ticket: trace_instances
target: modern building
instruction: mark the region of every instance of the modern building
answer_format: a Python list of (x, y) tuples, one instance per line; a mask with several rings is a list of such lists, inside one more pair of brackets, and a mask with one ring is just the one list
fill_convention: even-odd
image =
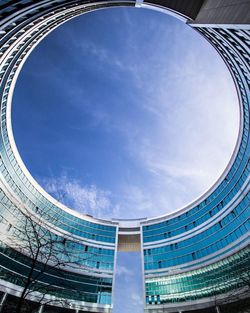
[[(28, 223), (43, 235), (44, 240), (60, 243), (57, 248), (57, 259), (65, 260), (69, 256), (71, 261), (57, 268), (53, 268), (53, 259), (46, 264), (47, 274), (39, 276), (39, 288), (31, 284), (34, 292), (26, 296), (34, 307), (39, 299), (39, 312), (111, 312), (117, 251), (141, 251), (143, 267), (145, 302), (145, 313), (176, 312), (211, 312), (230, 305), (232, 309), (223, 312), (232, 312), (236, 302), (238, 313), (242, 304), (249, 308), (250, 286), (250, 226), (249, 222), (250, 204), (250, 138), (249, 125), (250, 95), (249, 47), (250, 43), (250, 0), (120, 0), (1, 0), (0, 5), (0, 146), (0, 300), (2, 312), (9, 312), (7, 306), (16, 303), (21, 295), (26, 279), (35, 280), (34, 275), (40, 271), (45, 262), (44, 258), (39, 258), (31, 278), (28, 271), (32, 266), (32, 258), (24, 243), (26, 238), (20, 230)], [(238, 95), (240, 111), (240, 129), (234, 153), (225, 171), (216, 183), (202, 196), (186, 207), (172, 214), (150, 219), (144, 218), (136, 220), (102, 220), (89, 216), (79, 214), (59, 203), (44, 191), (27, 171), (19, 155), (13, 138), (11, 122), (11, 103), (14, 86), (23, 63), (37, 44), (50, 32), (58, 26), (74, 17), (90, 11), (114, 6), (133, 6), (158, 10), (174, 15), (207, 39), (224, 60), (234, 80)]]

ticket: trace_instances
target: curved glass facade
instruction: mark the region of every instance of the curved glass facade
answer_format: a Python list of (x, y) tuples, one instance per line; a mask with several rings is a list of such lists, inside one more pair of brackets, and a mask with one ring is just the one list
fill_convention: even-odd
[(249, 267), (249, 248), (245, 248), (238, 253), (202, 268), (188, 272), (181, 273), (176, 275), (172, 275), (159, 278), (148, 278), (146, 282), (146, 298), (147, 304), (159, 304), (171, 302), (174, 303), (184, 301), (201, 299), (205, 297), (212, 297), (217, 294), (221, 293), (225, 293), (233, 289), (236, 289), (244, 286), (244, 276)]
[(241, 273), (249, 273), (250, 268), (249, 249), (249, 241), (250, 225), (249, 221), (250, 203), (249, 181), (250, 169), (249, 112), (249, 29), (240, 29), (240, 25), (220, 28), (216, 27), (199, 27), (195, 28), (217, 49), (230, 69), (238, 91), (241, 108), (241, 131), (236, 154), (234, 156), (228, 169), (217, 185), (195, 205), (172, 218), (153, 223), (147, 222), (142, 226), (144, 255), (144, 264), (146, 299), (147, 306), (150, 311), (154, 310), (153, 307), (165, 307), (164, 304), (169, 303), (181, 302), (183, 307), (187, 309), (188, 303), (196, 302), (198, 305), (200, 299), (208, 298), (213, 306), (217, 296), (229, 293), (229, 298), (235, 290), (242, 288), (246, 282)]
[[(24, 248), (25, 237), (24, 232), (27, 222), (43, 237), (44, 242), (52, 241), (57, 244), (57, 260), (67, 260), (67, 267), (55, 267), (51, 261), (47, 265), (46, 271), (39, 281), (39, 293), (46, 293), (46, 298), (67, 299), (68, 307), (97, 312), (110, 312), (112, 308), (112, 291), (119, 234), (122, 222), (99, 220), (89, 216), (81, 215), (67, 208), (48, 195), (33, 179), (22, 162), (15, 145), (11, 127), (11, 101), (14, 85), (24, 61), (35, 46), (51, 31), (59, 25), (76, 16), (93, 10), (111, 6), (142, 6), (172, 11), (180, 15), (215, 47), (226, 63), (233, 77), (238, 92), (241, 116), (240, 132), (235, 152), (227, 168), (221, 178), (209, 191), (193, 204), (171, 215), (149, 220), (142, 219), (134, 226), (128, 227), (131, 236), (139, 231), (141, 238), (141, 249), (144, 266), (143, 270), (145, 285), (145, 312), (163, 312), (165, 308), (175, 312), (210, 306), (214, 297), (227, 299), (229, 293), (238, 290), (243, 297), (247, 295), (245, 273), (249, 273), (250, 265), (249, 253), (250, 171), (249, 107), (250, 102), (249, 49), (250, 34), (248, 25), (234, 23), (195, 23), (196, 15), (203, 10), (204, 1), (185, 1), (181, 4), (175, 1), (147, 3), (131, 1), (58, 1), (50, 0), (44, 1), (20, 0), (18, 1), (1, 1), (0, 6), (0, 99), (1, 103), (0, 138), (0, 271), (1, 275), (0, 286), (1, 291), (16, 294), (21, 293), (32, 266), (32, 259)], [(36, 275), (44, 265), (45, 261), (39, 258), (31, 275)], [(18, 238), (18, 245), (13, 245), (13, 238)], [(53, 285), (53, 290), (45, 289), (49, 285)]]

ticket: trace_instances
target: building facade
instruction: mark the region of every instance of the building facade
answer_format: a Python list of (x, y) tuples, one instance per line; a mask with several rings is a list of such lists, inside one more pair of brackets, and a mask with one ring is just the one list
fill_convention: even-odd
[[(243, 301), (250, 297), (250, 251), (249, 242), (250, 226), (249, 222), (250, 204), (250, 141), (249, 134), (250, 86), (249, 55), (250, 33), (250, 1), (232, 0), (170, 0), (132, 1), (32, 0), (6, 0), (0, 2), (0, 101), (1, 105), (0, 134), (0, 274), (1, 308), (4, 313), (8, 303), (14, 303), (21, 295), (32, 265), (32, 256), (27, 246), (27, 233), (36, 233), (56, 246), (56, 259), (52, 257), (46, 264), (46, 274), (39, 276), (39, 289), (34, 283), (29, 286), (34, 291), (27, 296), (31, 304), (39, 303), (38, 312), (111, 312), (116, 258), (117, 251), (141, 251), (143, 267), (145, 302), (145, 312), (149, 313), (197, 311), (220, 306), (230, 302)], [(226, 169), (214, 186), (195, 202), (172, 214), (152, 219), (143, 218), (136, 220), (102, 220), (86, 215), (82, 215), (64, 206), (50, 196), (39, 186), (26, 169), (19, 155), (13, 138), (11, 122), (11, 103), (14, 86), (21, 68), (32, 49), (50, 32), (58, 26), (76, 16), (95, 10), (114, 6), (133, 6), (153, 9), (172, 14), (181, 19), (210, 42), (222, 57), (233, 77), (238, 94), (240, 111), (240, 129), (234, 153)], [(43, 258), (37, 258), (33, 274), (40, 272), (45, 262)], [(53, 262), (59, 259), (63, 261), (58, 268), (54, 267)], [(30, 239), (35, 243), (35, 238), (31, 234)]]

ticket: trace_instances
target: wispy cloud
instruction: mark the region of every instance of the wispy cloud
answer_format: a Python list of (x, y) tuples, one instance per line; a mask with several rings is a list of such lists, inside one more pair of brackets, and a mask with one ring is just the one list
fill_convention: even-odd
[(143, 305), (143, 301), (142, 296), (137, 293), (132, 293), (132, 300), (134, 305), (137, 306), (141, 306)]
[(117, 264), (117, 278), (115, 284), (115, 297), (113, 313), (128, 313), (132, 312), (137, 313), (143, 313), (143, 297), (142, 284), (141, 262), (141, 258), (140, 253), (118, 253)]
[[(170, 19), (165, 23), (162, 15), (158, 13), (157, 18), (152, 18), (148, 12), (141, 10), (143, 18), (147, 18), (147, 33), (144, 27), (140, 27), (140, 14), (134, 18), (132, 11), (125, 10), (114, 18), (116, 27), (111, 36), (106, 32), (106, 39), (90, 29), (91, 37), (81, 28), (68, 28), (66, 36), (67, 40), (63, 45), (72, 63), (67, 70), (69, 75), (65, 75), (63, 67), (57, 77), (60, 86), (65, 86), (65, 96), (72, 111), (84, 121), (70, 123), (70, 128), (83, 134), (91, 129), (89, 137), (85, 136), (90, 143), (96, 141), (103, 143), (116, 136), (116, 141), (101, 151), (104, 155), (110, 150), (114, 153), (110, 158), (111, 163), (127, 156), (124, 162), (119, 162), (119, 170), (115, 170), (115, 165), (111, 167), (111, 172), (105, 172), (105, 163), (100, 153), (99, 163), (103, 162), (102, 177), (106, 175), (106, 182), (99, 187), (98, 174), (95, 183), (89, 183), (83, 171), (83, 177), (59, 174), (54, 178), (53, 189), (50, 182), (44, 187), (51, 192), (57, 193), (56, 188), (67, 196), (66, 204), (79, 211), (101, 217), (123, 217), (154, 216), (172, 211), (191, 201), (212, 185), (226, 166), (236, 141), (238, 124), (237, 98), (233, 83), (227, 69), (214, 50), (207, 42), (190, 28)], [(89, 73), (91, 82), (101, 81), (97, 90), (91, 87), (83, 77)], [(95, 27), (99, 23), (105, 27), (107, 19), (99, 14)], [(77, 72), (77, 83), (72, 84), (71, 72)], [(126, 27), (117, 27), (122, 23), (126, 23)], [(102, 134), (102, 141), (96, 134)], [(80, 143), (76, 148), (82, 150)]]
[(119, 277), (119, 275), (122, 276), (122, 275), (127, 276), (131, 276), (133, 275), (133, 271), (127, 267), (122, 265), (118, 265), (116, 269), (116, 273)]
[[(76, 210), (81, 213), (85, 214), (89, 214), (99, 218), (128, 218), (126, 217), (135, 218), (139, 216), (137, 215), (145, 216), (151, 212), (157, 213), (157, 211), (161, 212), (162, 206), (159, 207), (160, 201), (151, 196), (153, 194), (146, 194), (145, 190), (139, 186), (133, 185), (126, 185), (122, 186), (119, 196), (115, 196), (111, 191), (103, 190), (95, 185), (84, 185), (83, 182), (69, 177), (70, 176), (64, 174), (64, 175), (57, 178), (46, 178), (40, 179), (40, 181), (45, 190), (51, 194), (55, 199), (71, 208)], [(120, 268), (121, 274), (124, 274), (124, 268)], [(166, 200), (161, 202), (166, 206)]]
[(98, 189), (96, 185), (83, 185), (83, 183), (64, 175), (58, 178), (47, 178), (42, 180), (44, 188), (53, 196), (59, 201), (67, 205), (81, 213), (93, 215), (97, 217), (102, 217), (115, 215), (119, 212), (115, 212), (116, 208), (111, 207), (110, 192), (106, 191), (107, 190)]

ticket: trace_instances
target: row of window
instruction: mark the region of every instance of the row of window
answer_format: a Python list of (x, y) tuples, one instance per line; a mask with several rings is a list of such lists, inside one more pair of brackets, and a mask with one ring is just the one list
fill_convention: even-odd
[[(5, 233), (9, 232), (8, 236), (13, 236), (13, 238), (18, 238), (23, 241), (27, 240), (26, 233), (30, 228), (34, 227), (44, 238), (44, 241), (47, 237), (47, 239), (61, 245), (61, 249), (66, 255), (71, 257), (71, 261), (85, 266), (103, 269), (108, 270), (113, 270), (114, 258), (114, 249), (107, 249), (100, 247), (95, 247), (79, 243), (55, 234), (46, 229), (40, 225), (37, 225), (30, 217), (26, 218), (25, 214), (20, 212), (0, 190), (0, 218), (1, 232)], [(19, 245), (22, 245), (21, 241)], [(61, 257), (63, 258), (63, 254)]]
[(250, 276), (249, 267), (250, 269), (250, 246), (239, 252), (218, 262), (196, 270), (172, 276), (166, 276), (151, 278), (146, 278), (145, 282), (146, 296), (146, 300), (148, 304), (157, 304), (169, 302), (174, 302), (190, 300), (194, 300), (208, 296), (212, 296), (249, 284)]
[[(112, 296), (112, 288), (96, 288), (97, 291), (91, 292), (82, 291), (79, 284), (73, 284), (72, 281), (70, 283), (63, 279), (61, 279), (59, 284), (54, 284), (54, 281), (52, 279), (51, 284), (52, 284), (50, 288), (48, 288), (48, 284), (46, 282), (38, 281), (34, 281), (33, 286), (34, 290), (38, 290), (43, 291), (47, 294), (55, 296), (59, 298), (73, 300), (81, 301), (98, 304), (106, 304), (110, 305)], [(0, 266), (0, 271), (1, 279), (20, 286), (24, 286), (25, 280), (20, 274), (12, 270), (4, 268), (5, 267)]]
[[(74, 273), (69, 271), (65, 271), (67, 272), (64, 272), (64, 277), (70, 280), (78, 281), (84, 284), (110, 286), (112, 285), (112, 281), (111, 274), (106, 274), (109, 276), (107, 277), (91, 276), (89, 272), (88, 271), (88, 276), (83, 273)], [(19, 264), (20, 263), (27, 268), (29, 268), (32, 264), (32, 259), (25, 255), (13, 249), (6, 244), (2, 241), (0, 241), (0, 254), (5, 257), (13, 260)], [(51, 275), (60, 276), (61, 271), (58, 267), (54, 267), (49, 269), (49, 274)], [(45, 266), (41, 263), (37, 261), (36, 264), (36, 269), (39, 270)]]
[(144, 261), (146, 270), (152, 269), (163, 268), (170, 266), (174, 266), (204, 257), (223, 248), (247, 233), (250, 229), (249, 215), (250, 205), (250, 192), (237, 206), (232, 212), (212, 227), (200, 233), (195, 236), (177, 243), (144, 250)]
[[(166, 239), (173, 237), (190, 230), (195, 228), (208, 220), (215, 215), (228, 204), (239, 190), (244, 183), (246, 179), (250, 173), (250, 159), (246, 154), (244, 157), (245, 161), (247, 161), (246, 166), (241, 176), (237, 182), (232, 180), (232, 183), (234, 183), (234, 187), (231, 187), (231, 192), (225, 194), (223, 200), (216, 206), (212, 210), (206, 211), (204, 215), (195, 218), (192, 216), (189, 220), (189, 224), (184, 224), (188, 221), (184, 220), (178, 224), (177, 228), (173, 230), (173, 225), (169, 226), (169, 221), (164, 222), (165, 226), (159, 229), (155, 229), (150, 231), (145, 231), (146, 226), (144, 226), (143, 239), (144, 243)], [(199, 215), (204, 212), (200, 212), (196, 215)], [(188, 211), (187, 215), (190, 213)]]
[[(185, 264), (208, 256), (213, 253), (215, 253), (220, 250), (224, 248), (230, 244), (235, 241), (235, 239), (239, 238), (246, 234), (249, 229), (249, 222), (245, 222), (233, 232), (224, 237), (209, 245), (199, 249), (192, 252), (192, 250), (185, 254), (180, 253), (179, 255), (174, 257), (170, 254), (161, 256), (162, 260), (156, 261), (154, 262), (144, 263), (145, 270), (154, 270), (163, 268), (167, 268), (175, 266), (179, 266), (181, 265), (184, 267)], [(164, 256), (167, 259), (163, 259)], [(206, 260), (202, 261), (205, 262)]]

